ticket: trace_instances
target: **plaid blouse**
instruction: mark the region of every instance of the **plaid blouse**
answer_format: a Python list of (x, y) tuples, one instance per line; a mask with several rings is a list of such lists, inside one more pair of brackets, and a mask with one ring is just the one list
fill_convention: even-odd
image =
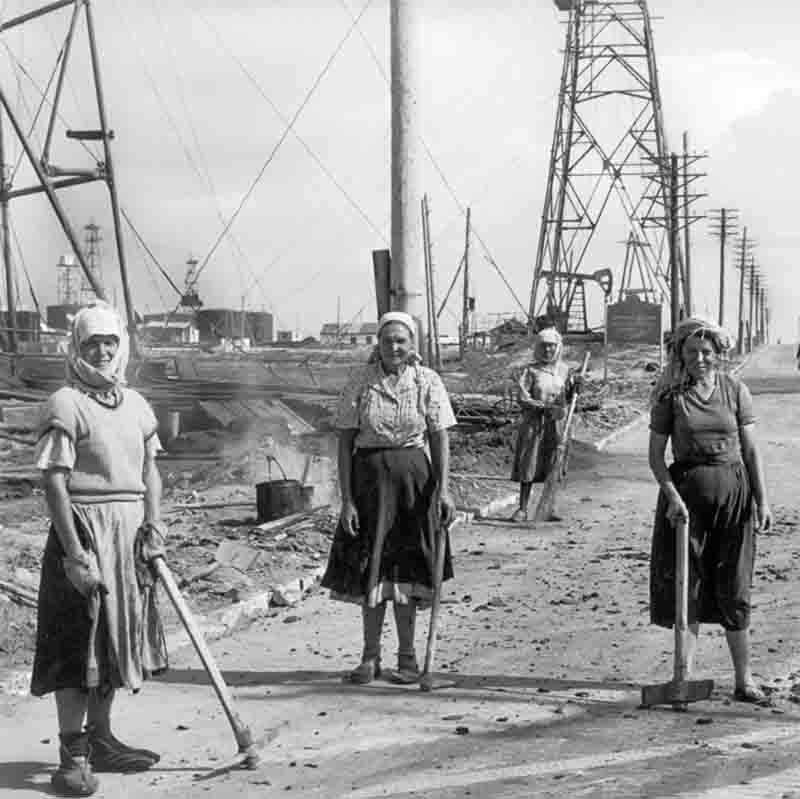
[(368, 363), (345, 388), (340, 399), (334, 424), (339, 429), (359, 429), (354, 442), (356, 448), (404, 447), (421, 448), (425, 446), (425, 434), (455, 426), (456, 420), (444, 384), (436, 372), (423, 366), (408, 365), (398, 375), (386, 374), (379, 363)]

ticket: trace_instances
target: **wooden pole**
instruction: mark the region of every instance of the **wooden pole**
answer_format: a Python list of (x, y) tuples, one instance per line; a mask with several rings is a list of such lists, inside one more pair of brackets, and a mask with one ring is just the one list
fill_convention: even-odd
[(420, 145), (422, 128), (419, 109), (422, 79), (421, 58), (421, 0), (390, 0), (391, 114), (391, 232), (392, 294), (394, 309), (408, 312), (420, 322), (424, 314), (424, 269), (420, 226), (418, 212), (422, 196), (420, 174), (421, 158)]
[(739, 270), (740, 268), (738, 315), (738, 325), (737, 354), (741, 356), (744, 351), (744, 295), (745, 263), (747, 248), (747, 225), (743, 230), (742, 246)]
[(463, 288), (461, 332), (460, 341), (460, 356), (463, 361), (467, 347), (469, 332), (469, 295), (470, 291), (469, 276), (469, 255), (471, 231), (471, 209), (467, 207), (466, 214), (464, 263)]
[(427, 195), (424, 195), (421, 204), (421, 210), (423, 241), (423, 248), (425, 272), (426, 302), (426, 322), (429, 333), (427, 340), (427, 364), (432, 367), (434, 363), (433, 320), (434, 313), (431, 286), (430, 257), (427, 206)]
[(681, 318), (680, 273), (678, 226), (678, 156), (673, 152), (670, 157), (669, 226), (670, 289), (671, 295), (671, 329), (675, 331)]
[(748, 333), (747, 342), (748, 352), (752, 352), (753, 347), (754, 297), (757, 280), (755, 273), (755, 257), (751, 257), (750, 266), (749, 295), (748, 328)]
[(685, 255), (684, 260), (685, 269), (684, 274), (684, 304), (686, 315), (691, 317), (693, 308), (692, 301), (692, 286), (691, 263), (690, 246), (691, 242), (690, 235), (689, 183), (688, 165), (689, 161), (688, 148), (688, 132), (684, 131), (683, 136), (683, 183), (684, 251)]
[(7, 339), (10, 353), (17, 352), (17, 331), (15, 301), (15, 284), (11, 258), (8, 193), (7, 170), (5, 160), (5, 152), (3, 128), (3, 115), (0, 109), (0, 218), (2, 241), (2, 253), (6, 286), (7, 316), (6, 315)]
[(720, 327), (724, 326), (724, 308), (725, 286), (725, 249), (727, 233), (727, 210), (724, 206), (721, 210), (720, 221), (720, 261), (719, 284), (719, 300), (718, 323)]

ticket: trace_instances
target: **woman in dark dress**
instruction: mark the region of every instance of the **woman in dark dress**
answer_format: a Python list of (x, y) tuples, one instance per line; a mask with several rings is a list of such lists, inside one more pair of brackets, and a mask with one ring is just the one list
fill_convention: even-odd
[[(456, 423), (444, 385), (436, 372), (421, 365), (413, 347), (415, 323), (407, 313), (389, 312), (379, 320), (378, 345), (368, 364), (355, 376), (342, 395), (335, 423), (339, 431), (338, 466), (342, 508), (322, 586), (331, 590), (332, 598), (361, 604), (364, 642), (360, 665), (346, 675), (349, 682), (364, 684), (381, 675), (381, 636), (387, 600), (392, 600), (398, 639), (398, 670), (401, 681), (408, 682), (420, 676), (414, 645), (416, 609), (432, 599), (432, 578), (436, 536), (444, 533), (454, 517), (454, 504), (449, 493), (449, 451), (448, 428)], [(453, 576), (448, 542), (446, 537), (445, 580)]]
[[(728, 334), (714, 324), (691, 318), (676, 327), (670, 365), (655, 390), (651, 412), (649, 455), (650, 467), (660, 487), (654, 526), (651, 563), (651, 622), (669, 629), (674, 623), (675, 591), (675, 523), (682, 518), (689, 521), (689, 668), (693, 663), (700, 623), (716, 623), (724, 628), (735, 672), (735, 700), (759, 703), (767, 699), (753, 679), (749, 655), (750, 595), (756, 545), (756, 531), (770, 529), (771, 517), (762, 462), (756, 440), (751, 395), (743, 382), (721, 370), (720, 359), (730, 346)], [(674, 461), (668, 468), (664, 459), (667, 441), (671, 440)]]

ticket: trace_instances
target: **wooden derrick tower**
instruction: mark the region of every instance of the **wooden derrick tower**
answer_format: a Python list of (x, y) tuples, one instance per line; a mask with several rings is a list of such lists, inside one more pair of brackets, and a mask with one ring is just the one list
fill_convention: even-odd
[[(555, 0), (558, 9), (568, 14), (562, 72), (529, 308), (530, 318), (546, 315), (564, 331), (586, 332), (589, 328), (586, 292), (601, 267), (610, 267), (620, 296), (629, 290), (669, 296), (668, 254), (665, 247), (664, 218), (668, 200), (666, 185), (667, 148), (650, 18), (646, 0)], [(636, 270), (619, 264), (619, 244), (614, 248), (607, 243), (621, 240), (636, 242)], [(601, 225), (609, 228), (603, 257), (596, 254)]]

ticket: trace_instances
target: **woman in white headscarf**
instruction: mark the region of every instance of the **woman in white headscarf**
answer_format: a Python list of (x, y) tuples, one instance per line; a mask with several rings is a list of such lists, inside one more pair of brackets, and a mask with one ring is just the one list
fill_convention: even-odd
[(123, 686), (137, 692), (147, 674), (165, 670), (167, 663), (163, 634), (146, 560), (164, 552), (158, 524), (162, 485), (154, 458), (160, 447), (155, 416), (143, 396), (124, 386), (129, 340), (117, 311), (103, 302), (80, 310), (73, 321), (66, 385), (50, 396), (42, 413), (35, 465), (41, 470), (51, 526), (43, 558), (39, 597), (37, 639), (31, 689), (34, 696), (55, 693), (60, 736), (60, 764), (51, 781), (60, 794), (86, 796), (98, 789), (93, 771), (133, 772), (150, 768), (160, 757), (153, 752), (124, 745), (111, 732), (110, 717), (115, 691)]
[(511, 480), (520, 483), (519, 506), (512, 516), (512, 521), (524, 521), (528, 519), (528, 508), (533, 483), (544, 482), (553, 466), (560, 438), (560, 421), (566, 416), (565, 407), (579, 386), (579, 375), (572, 375), (567, 365), (561, 360), (562, 337), (553, 326), (537, 332), (534, 344), (534, 360), (522, 370), (517, 381), (517, 401), (522, 410), (522, 416), (519, 424)]
[(387, 601), (392, 600), (398, 638), (397, 681), (410, 682), (420, 677), (414, 645), (416, 608), (432, 599), (433, 557), (437, 535), (445, 534), (444, 580), (453, 576), (446, 528), (454, 518), (454, 505), (449, 493), (449, 455), (448, 428), (456, 423), (444, 385), (436, 372), (421, 365), (414, 348), (415, 320), (404, 312), (392, 312), (382, 315), (378, 327), (378, 345), (368, 364), (358, 372), (342, 394), (335, 423), (339, 431), (339, 477), (342, 507), (322, 586), (331, 590), (332, 598), (361, 604), (364, 643), (360, 664), (347, 674), (346, 681), (365, 684), (381, 675), (381, 637)]

